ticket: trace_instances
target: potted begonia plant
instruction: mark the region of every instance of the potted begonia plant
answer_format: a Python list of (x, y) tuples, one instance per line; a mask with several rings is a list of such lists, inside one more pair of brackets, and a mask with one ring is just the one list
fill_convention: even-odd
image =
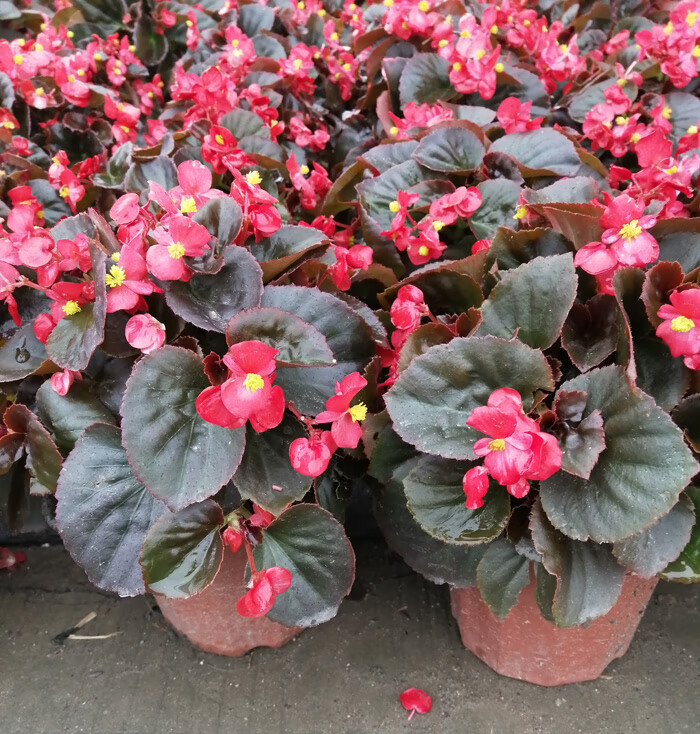
[(697, 472), (700, 346), (700, 245), (697, 212), (699, 102), (694, 94), (700, 33), (697, 2), (684, 2), (649, 17), (604, 18), (562, 5), (526, 8), (507, 3), (474, 5), (458, 19), (403, 15), (397, 2), (393, 30), (417, 44), (420, 53), (383, 61), (388, 88), (378, 99), (378, 112), (389, 138), (398, 140), (362, 155), (377, 175), (357, 185), (364, 230), (397, 246), (407, 271), (377, 297), (393, 327), (385, 411), (365, 420), (365, 445), (378, 486), (376, 515), (389, 543), (415, 569), (436, 582), (451, 584), (453, 610), (465, 646), (502, 674), (546, 685), (592, 679), (626, 650), (658, 578), (698, 581)]
[[(125, 596), (153, 592), (169, 621), (204, 649), (236, 655), (258, 645), (279, 645), (301, 629), (332, 618), (354, 579), (354, 554), (342, 526), (345, 490), (357, 476), (362, 421), (375, 398), (379, 345), (388, 344), (384, 327), (368, 306), (346, 294), (350, 272), (370, 266), (372, 248), (352, 240), (356, 226), (320, 214), (331, 182), (328, 171), (355, 139), (330, 147), (329, 125), (336, 139), (343, 135), (342, 113), (356, 70), (322, 86), (333, 59), (317, 62), (292, 33), (301, 21), (286, 10), (253, 3), (237, 10), (232, 2), (219, 13), (193, 4), (170, 9), (143, 0), (128, 13), (120, 3), (74, 3), (51, 18), (19, 5), (8, 14), (11, 39), (0, 41), (3, 228), (0, 237), (0, 269), (6, 313), (0, 359), (4, 396), (1, 447), (4, 505), (15, 528), (28, 496), (43, 496), (66, 548), (98, 587)], [(311, 104), (328, 96), (322, 110)]]

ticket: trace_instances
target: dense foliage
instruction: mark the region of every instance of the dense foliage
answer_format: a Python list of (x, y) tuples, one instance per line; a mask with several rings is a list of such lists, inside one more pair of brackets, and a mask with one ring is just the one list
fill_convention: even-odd
[(213, 581), (225, 551), (248, 553), (250, 591), (238, 602), (239, 613), (303, 627), (331, 618), (352, 584), (355, 558), (342, 526), (349, 498), (369, 482), (376, 517), (389, 545), (431, 581), (474, 585), (497, 614), (506, 616), (534, 571), (542, 613), (564, 627), (585, 623), (612, 608), (626, 572), (692, 581), (700, 578), (700, 533), (695, 528), (700, 416), (700, 219), (698, 215), (700, 2), (509, 2), (398, 0), (361, 4), (329, 1), (58, 0), (52, 7), (0, 1), (7, 40), (0, 40), (0, 295), (5, 303), (0, 360), (5, 405), (0, 437), (1, 498), (11, 527), (19, 528), (30, 497), (42, 497), (70, 553), (99, 587), (122, 594), (193, 595)]

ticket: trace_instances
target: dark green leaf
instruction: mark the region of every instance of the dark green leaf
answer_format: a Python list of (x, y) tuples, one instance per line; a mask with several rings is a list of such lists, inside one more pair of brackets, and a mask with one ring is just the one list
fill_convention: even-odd
[(677, 359), (672, 356), (668, 347), (663, 341), (654, 337), (640, 337), (633, 340), (635, 364), (637, 372), (637, 386), (653, 398), (659, 406), (668, 412), (677, 405), (688, 388), (690, 381), (690, 372), (685, 368), (681, 359)]
[(168, 191), (178, 185), (177, 174), (177, 169), (174, 162), (168, 156), (160, 155), (150, 160), (133, 162), (128, 170), (124, 181), (124, 185), (127, 191), (141, 194), (149, 192), (149, 183), (152, 181), (158, 183)]
[(570, 425), (564, 422), (555, 426), (553, 432), (557, 437), (562, 453), (562, 470), (582, 478), (588, 479), (601, 453), (605, 448), (605, 434), (601, 412), (596, 410), (591, 412), (587, 417), (576, 425)]
[(470, 545), (487, 542), (501, 534), (510, 513), (510, 502), (506, 492), (494, 484), (484, 499), (484, 505), (476, 510), (468, 510), (465, 506), (465, 496), (462, 486), (462, 477), (471, 466), (470, 462), (455, 462), (436, 457), (423, 455), (415, 464), (403, 482), (409, 510), (424, 530), (437, 539), (449, 543)]
[(225, 247), (232, 244), (240, 232), (243, 217), (241, 209), (237, 202), (227, 197), (216, 197), (207, 201), (192, 217), (194, 221), (206, 227), (210, 234), (217, 239), (219, 253)]
[(660, 260), (673, 262), (676, 261), (680, 263), (684, 272), (688, 273), (700, 266), (700, 234), (689, 232), (676, 232), (659, 238)]
[(506, 273), (503, 278), (492, 290), (482, 306), (483, 320), (478, 333), (510, 338), (516, 335), (519, 340), (535, 348), (545, 349), (551, 346), (557, 339), (576, 296), (578, 279), (571, 254), (536, 259)]
[(700, 101), (695, 94), (678, 91), (675, 91), (668, 94), (664, 95), (664, 103), (671, 108), (671, 112), (670, 121), (673, 129), (670, 132), (670, 137), (676, 145), (680, 138), (688, 134), (688, 128), (692, 126), (696, 126), (700, 120)]
[(580, 203), (587, 204), (593, 199), (597, 198), (599, 191), (598, 183), (593, 178), (585, 176), (577, 176), (570, 178), (562, 178), (547, 186), (536, 190), (532, 189), (525, 189), (524, 194), (525, 202), (533, 204), (556, 203)]
[(399, 91), (401, 106), (405, 107), (409, 102), (424, 103), (431, 103), (441, 100), (448, 100), (456, 94), (449, 77), (448, 61), (434, 53), (420, 53), (414, 55), (406, 64), (400, 78)]
[(456, 587), (469, 587), (476, 585), (476, 567), (486, 549), (486, 545), (467, 546), (444, 543), (427, 534), (420, 526), (407, 508), (406, 499), (402, 486), (402, 480), (411, 467), (410, 461), (396, 471), (393, 479), (389, 479), (375, 496), (374, 511), (377, 522), (390, 548), (401, 556), (410, 567), (433, 583), (440, 584), (447, 583)]
[(687, 489), (686, 494), (693, 504), (696, 521), (691, 533), (690, 539), (678, 558), (664, 569), (660, 576), (665, 580), (683, 583), (700, 583), (700, 487), (692, 486)]
[(559, 234), (552, 229), (539, 228), (531, 230), (514, 231), (500, 226), (493, 238), (488, 253), (488, 264), (497, 261), (499, 269), (512, 269), (539, 256), (550, 256), (573, 251), (572, 246)]
[(43, 423), (53, 436), (59, 448), (67, 452), (72, 450), (76, 442), (86, 427), (94, 423), (115, 424), (116, 420), (112, 414), (98, 399), (79, 384), (73, 384), (65, 396), (58, 395), (52, 388), (48, 380), (41, 385), (36, 395), (37, 409)]
[(539, 389), (550, 391), (554, 387), (551, 372), (542, 353), (528, 347), (520, 342), (488, 337), (455, 338), (448, 344), (434, 347), (419, 357), (401, 374), (385, 397), (386, 405), (397, 432), (403, 439), (424, 452), (455, 459), (474, 459), (472, 444), (483, 435), (467, 426), (466, 421), (473, 409), (485, 405), (492, 391), (501, 387), (509, 387), (518, 391), (522, 396), (526, 409), (530, 406), (533, 392)]
[(461, 127), (455, 126), (441, 128), (427, 134), (420, 142), (413, 154), (414, 159), (430, 170), (448, 173), (465, 174), (470, 172), (479, 166), (483, 158), (485, 150), (482, 142), (471, 130)]
[(683, 436), (667, 414), (640, 390), (631, 387), (621, 367), (603, 367), (564, 383), (561, 389), (587, 391), (587, 401), (584, 418), (595, 410), (600, 410), (604, 423), (606, 445), (588, 481), (560, 471), (540, 484), (540, 494), (544, 510), (554, 525), (569, 537), (581, 540), (592, 539), (597, 542), (612, 542), (623, 539), (648, 527), (672, 508), (698, 468), (683, 440)]
[(292, 572), (292, 583), (289, 589), (277, 597), (275, 605), (267, 615), (270, 620), (289, 626), (312, 627), (327, 621), (335, 616), (341, 602), (349, 592), (354, 578), (355, 557), (352, 548), (340, 524), (326, 511), (316, 505), (300, 504), (290, 508), (263, 530), (263, 543), (254, 549), (255, 564), (259, 569), (280, 566)]
[(573, 304), (562, 330), (562, 345), (575, 365), (583, 372), (587, 371), (599, 364), (616, 350), (618, 338), (618, 308), (613, 296), (599, 293), (584, 304), (578, 303)]
[(519, 183), (503, 178), (484, 181), (477, 186), (482, 196), (482, 202), (478, 210), (469, 219), (469, 225), (476, 237), (490, 239), (494, 236), (499, 226), (514, 227), (515, 223), (514, 217), (518, 204), (521, 189)]
[(700, 453), (700, 392), (689, 396), (680, 403), (673, 412), (673, 418), (683, 431), (687, 440), (696, 453)]
[(127, 385), (122, 406), (123, 426), (123, 443), (136, 476), (159, 498), (175, 511), (213, 495), (232, 477), (241, 460), (245, 443), (245, 429), (228, 429), (213, 425), (200, 418), (195, 407), (196, 398), (210, 384), (203, 371), (203, 363), (194, 353), (181, 348), (166, 346), (146, 356), (137, 363)]
[(554, 618), (552, 612), (552, 608), (557, 585), (557, 578), (547, 572), (542, 563), (538, 562), (535, 565), (536, 586), (535, 591), (535, 600), (543, 618), (554, 623)]
[(500, 619), (505, 619), (517, 601), (521, 591), (529, 584), (529, 571), (530, 561), (518, 553), (512, 543), (503, 537), (489, 544), (477, 568), (477, 583), (483, 600)]
[(613, 553), (620, 563), (642, 578), (652, 578), (665, 569), (667, 565), (677, 559), (690, 540), (692, 529), (696, 520), (693, 502), (686, 495), (681, 495), (680, 501), (664, 516), (650, 527), (638, 534), (617, 542), (613, 546)]
[(311, 486), (311, 478), (301, 475), (292, 468), (289, 457), (289, 446), (294, 440), (308, 435), (302, 424), (288, 412), (278, 427), (257, 434), (250, 426), (247, 427), (245, 452), (233, 480), (242, 497), (251, 499), (264, 509), (277, 515), (291, 503), (302, 499)]
[(96, 424), (89, 427), (78, 441), (66, 461), (58, 483), (57, 496), (56, 523), (65, 546), (75, 561), (82, 566), (91, 582), (100, 588), (124, 596), (132, 596), (144, 593), (144, 584), (138, 560), (146, 534), (165, 508), (134, 476), (121, 443), (119, 429), (110, 425)]
[(186, 507), (175, 513), (166, 511), (149, 531), (142, 548), (140, 560), (143, 571), (143, 579), (149, 591), (171, 598), (186, 598), (203, 590), (213, 581), (220, 567), (223, 555), (223, 543), (219, 529), (224, 523), (223, 513), (219, 505), (212, 500), (206, 500)]
[(290, 268), (312, 255), (320, 254), (329, 245), (329, 241), (325, 234), (314, 228), (291, 225), (283, 225), (276, 233), (251, 245), (251, 251), (263, 269), (264, 283), (276, 278)]
[(333, 354), (327, 344), (324, 336), (317, 329), (294, 314), (275, 308), (259, 308), (241, 312), (231, 319), (226, 328), (226, 338), (229, 345), (248, 340), (259, 340), (279, 350), (276, 361), (290, 364), (312, 366), (328, 366), (334, 363)]
[(162, 31), (156, 32), (156, 26), (149, 12), (142, 10), (140, 16), (135, 25), (134, 34), (135, 53), (138, 59), (146, 66), (154, 66), (160, 63), (165, 57), (168, 51), (168, 43), (165, 35)]
[(17, 403), (6, 408), (4, 415), (4, 423), (9, 431), (24, 434), (24, 450), (26, 454), (26, 468), (29, 474), (29, 484), (31, 494), (36, 495), (54, 494), (62, 463), (62, 458), (50, 435), (36, 416), (24, 405)]
[(277, 372), (276, 383), (282, 386), (288, 400), (293, 400), (297, 409), (308, 415), (314, 415), (324, 409), (326, 400), (334, 394), (335, 382), (355, 371), (362, 372), (374, 354), (375, 350), (371, 329), (358, 313), (345, 303), (332, 295), (318, 290), (289, 285), (291, 286), (269, 286), (264, 289), (261, 306), (268, 308), (277, 308), (292, 313), (322, 333), (336, 361), (336, 366), (324, 367), (280, 366)]
[(93, 176), (93, 181), (95, 185), (101, 188), (122, 188), (126, 174), (132, 162), (131, 157), (133, 147), (132, 143), (128, 142), (119, 146), (112, 157), (107, 161), (106, 171), (102, 173), (98, 173)]
[(262, 291), (262, 272), (258, 264), (248, 251), (241, 247), (233, 246), (226, 248), (224, 254), (224, 264), (221, 270), (214, 275), (196, 274), (186, 283), (179, 281), (170, 281), (165, 288), (165, 297), (168, 304), (175, 313), (194, 325), (204, 329), (223, 333), (231, 317), (243, 310), (258, 307)]
[(23, 379), (41, 368), (42, 364), (48, 359), (44, 345), (34, 336), (33, 321), (39, 313), (49, 310), (50, 306), (48, 299), (33, 297), (27, 302), (27, 308), (23, 308), (23, 291), (28, 289), (21, 289), (17, 295), (19, 310), (22, 320), (21, 326), (17, 327), (9, 316), (2, 324), (0, 335), (0, 383), (14, 381)]
[(240, 108), (237, 108), (225, 114), (219, 121), (219, 125), (230, 131), (234, 136), (238, 140), (247, 136), (256, 135), (269, 135), (266, 127), (261, 117), (251, 111)]
[(450, 329), (443, 324), (430, 322), (422, 325), (417, 328), (409, 334), (401, 349), (397, 368), (397, 372), (400, 373), (409, 366), (413, 359), (428, 351), (430, 348), (439, 344), (446, 344), (454, 338), (454, 335)]
[(551, 128), (542, 128), (522, 133), (514, 133), (501, 137), (490, 146), (490, 153), (500, 152), (510, 155), (520, 164), (522, 173), (526, 177), (546, 175), (574, 176), (580, 165), (580, 161), (573, 143), (561, 133)]
[(548, 572), (557, 577), (557, 586), (552, 605), (552, 612), (555, 623), (561, 627), (572, 627), (586, 624), (610, 611), (619, 596), (624, 578), (624, 570), (616, 561), (609, 546), (589, 541), (583, 542), (566, 537), (552, 526), (538, 501), (533, 508), (530, 526), (535, 547), (542, 556), (543, 565)]

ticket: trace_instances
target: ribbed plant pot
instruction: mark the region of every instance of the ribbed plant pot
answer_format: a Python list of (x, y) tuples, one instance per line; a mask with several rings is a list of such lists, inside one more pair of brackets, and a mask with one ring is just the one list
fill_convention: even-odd
[(523, 590), (515, 606), (503, 621), (496, 617), (483, 601), (478, 588), (458, 588), (451, 591), (452, 612), (458, 624), (464, 646), (499, 674), (544, 686), (552, 686), (592, 680), (600, 676), (611, 661), (625, 655), (657, 583), (657, 578), (646, 580), (629, 574), (625, 579), (619, 599), (609, 613), (584, 627), (560, 628), (543, 618), (535, 600), (535, 585), (533, 581)]
[(242, 617), (236, 610), (236, 601), (245, 594), (244, 576), (246, 557), (242, 551), (234, 554), (226, 549), (220, 569), (212, 584), (199, 594), (185, 599), (172, 599), (154, 595), (166, 620), (181, 634), (185, 636), (195, 645), (204, 651), (229, 656), (238, 657), (257, 647), (279, 647), (288, 642), (303, 629), (290, 628), (271, 621), (265, 617), (257, 618)]

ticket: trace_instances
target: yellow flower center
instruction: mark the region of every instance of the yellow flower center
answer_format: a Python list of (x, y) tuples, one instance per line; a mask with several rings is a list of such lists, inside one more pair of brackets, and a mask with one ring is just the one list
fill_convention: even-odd
[(686, 16), (686, 23), (689, 27), (693, 28), (698, 18), (698, 11), (689, 11)]
[(425, 0), (420, 0), (422, 1), (418, 3), (418, 7), (421, 11), (426, 12), (429, 10), (429, 3)]
[(127, 277), (124, 269), (117, 265), (112, 265), (109, 272), (106, 276), (106, 284), (111, 288), (118, 287), (122, 285)]
[(399, 212), (400, 208), (399, 202), (397, 200), (393, 200), (395, 201), (390, 202), (389, 207), (390, 211), (395, 214)]
[(463, 38), (469, 38), (471, 37), (471, 33), (469, 31), (465, 29), (460, 32), (460, 37)]
[(394, 4), (394, 0), (384, 0), (384, 3), (383, 3), (385, 7), (392, 7)]
[(348, 71), (352, 68), (350, 63), (344, 63), (342, 66), (343, 70)]
[(565, 44), (560, 44), (560, 49), (563, 54), (567, 54), (568, 52), (568, 46)]
[(21, 65), (23, 62), (23, 58), (20, 54), (16, 54), (15, 56), (14, 54), (13, 60), (16, 65)]
[(68, 76), (68, 81), (71, 83), (75, 82), (75, 76), (71, 74), (71, 75)]
[(77, 71), (77, 75), (81, 77), (85, 75), (85, 71), (82, 69), (78, 69)]
[(6, 129), (14, 129), (15, 127), (14, 123), (11, 121), (4, 121), (1, 126), (5, 128)]
[(115, 252), (110, 256), (112, 261), (116, 263), (118, 263), (121, 255), (120, 252)]
[(193, 26), (193, 22), (192, 21), (188, 19), (186, 22), (186, 26), (188, 27), (192, 27)]
[(308, 175), (310, 171), (309, 167), (305, 164), (303, 164), (300, 168), (300, 172), (304, 175)]
[(631, 220), (630, 222), (624, 225), (618, 232), (618, 236), (628, 241), (629, 242), (637, 238), (642, 232), (642, 228), (638, 224), (638, 220)]
[(392, 126), (389, 131), (389, 133), (391, 136), (395, 136), (397, 135), (399, 131), (397, 127), (396, 126)]
[(684, 316), (678, 316), (672, 320), (671, 325), (671, 329), (676, 332), (686, 333), (695, 327), (693, 320)]
[(524, 206), (519, 206), (516, 211), (513, 217), (513, 219), (519, 220), (523, 218), (527, 213), (527, 208)]
[(367, 414), (367, 408), (364, 403), (361, 402), (351, 407), (348, 410), (353, 422), (361, 421), (364, 420)]
[(625, 116), (620, 115), (615, 118), (615, 121), (616, 125), (621, 126), (627, 125), (629, 119)]
[(527, 19), (523, 21), (523, 25), (526, 27), (528, 27), (531, 25), (531, 21)]
[(196, 212), (197, 208), (196, 203), (194, 197), (190, 196), (185, 196), (181, 198), (180, 208), (180, 212), (184, 214)]
[(248, 373), (245, 379), (244, 383), (244, 387), (249, 391), (254, 393), (263, 388), (264, 386), (264, 380), (259, 374), (255, 373)]
[(698, 133), (698, 126), (696, 125), (691, 125), (687, 130), (687, 134), (689, 134), (694, 135)]
[(673, 26), (672, 22), (670, 22), (664, 27), (664, 31), (665, 35), (671, 35), (673, 32)]
[(633, 133), (630, 139), (633, 144), (636, 144), (641, 138), (641, 134), (637, 132)]
[(43, 96), (44, 92), (44, 91), (43, 87), (37, 87), (35, 90), (35, 94), (38, 96)]
[(495, 35), (497, 34), (499, 30), (498, 26), (494, 24), (494, 25), (491, 26), (490, 31), (491, 34)]
[(303, 63), (301, 59), (295, 59), (293, 62), (294, 67), (297, 69), (301, 69)]
[(494, 439), (488, 443), (488, 448), (493, 451), (503, 451), (505, 448), (505, 442), (503, 438)]
[(260, 174), (257, 170), (253, 170), (246, 174), (246, 179), (249, 184), (254, 185), (258, 185), (262, 182), (262, 178)]
[(498, 62), (494, 67), (495, 71), (498, 73), (502, 73), (504, 70), (504, 64), (500, 62)]
[(427, 246), (423, 245), (419, 248), (418, 252), (420, 256), (424, 257), (428, 255), (429, 254), (429, 250)]
[(695, 45), (692, 50), (692, 56), (695, 58), (700, 58), (700, 45)]
[(67, 316), (71, 316), (80, 312), (81, 308), (77, 301), (72, 300), (68, 300), (62, 307), (62, 309)]
[(432, 225), (435, 231), (439, 232), (445, 225), (445, 223), (439, 220), (434, 220), (436, 221), (433, 221)]
[(481, 59), (482, 58), (486, 55), (486, 51), (483, 49), (478, 49), (475, 55), (477, 59)]
[(458, 72), (461, 70), (462, 66), (463, 65), (459, 62), (455, 62), (453, 65), (453, 70)]
[(181, 259), (185, 254), (185, 249), (180, 242), (174, 242), (168, 246), (168, 252), (171, 258), (176, 259)]
[(672, 112), (671, 108), (667, 106), (665, 107), (664, 107), (661, 113), (661, 116), (668, 120), (671, 118)]
[(674, 165), (664, 171), (667, 175), (671, 175), (675, 174), (678, 170), (677, 166)]
[(224, 139), (222, 135), (220, 134), (216, 134), (215, 136), (215, 140), (217, 144), (222, 145), (224, 144)]
[(438, 44), (439, 48), (443, 48), (447, 46), (449, 42), (445, 39), (441, 39)]
[(59, 191), (59, 195), (63, 198), (65, 198), (69, 196), (69, 190), (68, 186), (64, 185)]
[(36, 43), (33, 49), (40, 52), (44, 50), (43, 47), (43, 45), (39, 43)]
[(627, 80), (623, 78), (621, 78), (617, 80), (617, 85), (621, 87), (622, 87), (626, 86), (627, 82)]

